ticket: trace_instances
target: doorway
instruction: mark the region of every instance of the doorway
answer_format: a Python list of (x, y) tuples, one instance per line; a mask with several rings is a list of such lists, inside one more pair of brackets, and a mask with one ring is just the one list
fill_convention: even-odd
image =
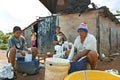
[(36, 33), (36, 46), (34, 47), (38, 47), (38, 33), (37, 35), (38, 27), (38, 23), (34, 25), (33, 28)]

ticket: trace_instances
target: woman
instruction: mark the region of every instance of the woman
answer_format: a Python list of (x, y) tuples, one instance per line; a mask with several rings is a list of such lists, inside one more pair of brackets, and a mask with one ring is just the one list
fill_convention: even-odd
[(38, 53), (37, 48), (33, 47), (33, 48), (30, 49), (32, 50), (28, 50), (27, 46), (26, 45), (25, 38), (21, 35), (22, 31), (20, 27), (19, 26), (15, 26), (13, 29), (13, 35), (9, 37), (11, 38), (8, 39), (8, 61), (12, 64), (14, 71), (15, 69), (15, 65), (14, 67), (15, 61), (16, 56), (17, 58), (20, 57), (24, 57), (25, 55), (25, 53), (31, 53), (33, 58), (35, 58), (37, 54)]

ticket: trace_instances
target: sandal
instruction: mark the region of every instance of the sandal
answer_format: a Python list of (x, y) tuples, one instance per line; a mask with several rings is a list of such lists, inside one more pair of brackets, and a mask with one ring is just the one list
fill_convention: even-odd
[(15, 71), (14, 73), (14, 77), (12, 78), (17, 79), (17, 76)]

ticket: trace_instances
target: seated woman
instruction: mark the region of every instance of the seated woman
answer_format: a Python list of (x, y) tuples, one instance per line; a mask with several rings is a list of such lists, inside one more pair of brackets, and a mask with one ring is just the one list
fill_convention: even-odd
[(9, 37), (8, 42), (8, 61), (12, 64), (14, 71), (15, 69), (15, 65), (14, 67), (15, 63), (15, 58), (18, 57), (16, 58), (20, 57), (24, 57), (26, 52), (32, 54), (32, 57), (35, 58), (38, 52), (37, 48), (36, 47), (32, 47), (31, 50), (28, 50), (27, 46), (26, 45), (25, 38), (21, 35), (22, 31), (20, 27), (19, 26), (15, 26), (13, 29), (13, 35)]

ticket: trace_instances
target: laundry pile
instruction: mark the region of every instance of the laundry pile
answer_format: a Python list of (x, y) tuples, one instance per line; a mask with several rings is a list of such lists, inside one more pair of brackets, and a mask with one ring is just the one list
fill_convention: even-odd
[(14, 72), (12, 71), (13, 69), (12, 65), (9, 63), (5, 63), (5, 65), (4, 63), (2, 67), (0, 67), (0, 79), (6, 79), (4, 78), (12, 79), (14, 76)]

